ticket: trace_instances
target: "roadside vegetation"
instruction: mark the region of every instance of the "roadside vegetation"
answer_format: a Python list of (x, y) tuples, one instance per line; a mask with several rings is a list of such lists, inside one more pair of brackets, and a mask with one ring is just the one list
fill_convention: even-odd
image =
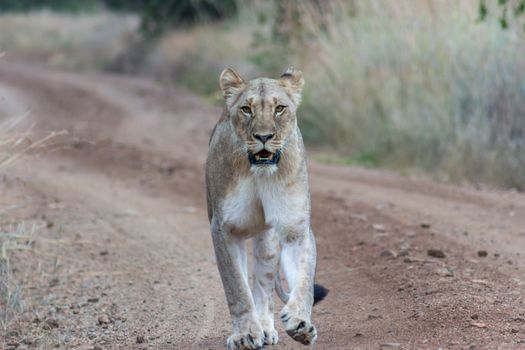
[[(467, 181), (525, 190), (525, 34), (519, 2), (506, 1), (504, 27), (502, 21), (504, 8), (495, 1), (395, 1), (311, 1), (239, 2), (227, 12), (221, 12), (221, 22), (211, 21), (209, 16), (171, 31), (169, 25), (153, 26), (162, 29), (149, 36), (144, 33), (144, 12), (136, 11), (137, 15), (110, 14), (101, 10), (78, 14), (55, 14), (49, 12), (1, 16), (0, 21), (0, 51), (40, 49), (53, 52), (53, 63), (67, 66), (109, 69), (153, 76), (163, 81), (180, 83), (218, 103), (217, 78), (223, 67), (232, 66), (247, 77), (263, 74), (277, 76), (290, 64), (303, 70), (307, 81), (300, 117), (300, 121), (306, 141), (322, 150), (321, 159), (342, 163), (387, 167), (405, 171), (429, 173), (438, 178), (458, 182)], [(25, 38), (38, 38), (39, 26), (49, 31), (34, 43), (24, 43)], [(38, 16), (47, 16), (49, 20), (38, 23)], [(68, 37), (60, 39), (61, 32)]]
[[(45, 298), (34, 293), (35, 285), (48, 283), (50, 273), (56, 270), (59, 263), (56, 258), (29, 259), (34, 255), (38, 255), (40, 251), (35, 246), (41, 246), (43, 242), (52, 245), (57, 243), (55, 239), (46, 238), (41, 235), (43, 226), (41, 220), (33, 218), (26, 218), (23, 212), (27, 210), (25, 200), (17, 201), (8, 190), (16, 186), (16, 180), (0, 177), (0, 186), (0, 239), (0, 339), (17, 333), (21, 323), (34, 321), (37, 311)], [(52, 132), (45, 135), (39, 135), (32, 130), (32, 126), (28, 121), (28, 113), (19, 116), (0, 119), (0, 173), (17, 161), (23, 161), (22, 157), (29, 154), (45, 151), (56, 146), (55, 141), (61, 136), (66, 135), (65, 131)], [(0, 345), (4, 347), (14, 345), (2, 341)], [(44, 256), (53, 250), (46, 246)], [(50, 229), (53, 225), (48, 222), (46, 227)]]
[(66, 13), (57, 13), (46, 10), (27, 13), (11, 13), (0, 15), (0, 50), (5, 56), (22, 55), (27, 59), (36, 59), (54, 65), (72, 69), (103, 69), (108, 63), (117, 59), (121, 53), (125, 51), (130, 42), (134, 41), (137, 35), (138, 20), (135, 16), (96, 12)]

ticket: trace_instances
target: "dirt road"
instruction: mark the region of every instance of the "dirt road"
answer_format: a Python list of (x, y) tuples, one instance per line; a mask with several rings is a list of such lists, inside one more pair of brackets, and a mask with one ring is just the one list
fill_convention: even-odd
[[(224, 349), (230, 326), (224, 295), (214, 260), (205, 206), (203, 167), (209, 134), (221, 110), (181, 89), (160, 86), (145, 80), (108, 75), (64, 73), (33, 64), (19, 63), (6, 57), (0, 61), (0, 118), (31, 111), (30, 121), (36, 123), (35, 133), (66, 129), (71, 133), (46, 152), (40, 152), (3, 171), (0, 184), (0, 224), (22, 221), (36, 225), (34, 249), (11, 262), (34, 267), (24, 274), (15, 269), (13, 278), (23, 282), (27, 311), (11, 322), (2, 342), (5, 348), (130, 349)], [(315, 307), (314, 320), (320, 334), (316, 349), (496, 349), (525, 349), (524, 261), (525, 243), (525, 196), (519, 193), (461, 188), (435, 183), (427, 179), (405, 177), (382, 171), (323, 165), (310, 161), (314, 229), (318, 244), (318, 281), (331, 291), (327, 299)], [(281, 343), (274, 349), (303, 349), (278, 328)]]

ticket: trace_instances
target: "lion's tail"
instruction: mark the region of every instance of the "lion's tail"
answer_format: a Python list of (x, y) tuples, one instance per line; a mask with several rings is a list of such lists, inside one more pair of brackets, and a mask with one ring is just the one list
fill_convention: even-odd
[(276, 275), (275, 282), (275, 288), (278, 295), (282, 302), (286, 304), (288, 302), (289, 298), (289, 293), (287, 293), (284, 289), (282, 285), (282, 281), (281, 280), (279, 271), (278, 270)]
[[(282, 302), (286, 304), (288, 301), (290, 296), (289, 293), (284, 290), (280, 276), (279, 271), (277, 271), (275, 282), (275, 288), (278, 295)], [(328, 294), (329, 290), (322, 286), (318, 284), (314, 284), (314, 305), (319, 302), (323, 300)]]

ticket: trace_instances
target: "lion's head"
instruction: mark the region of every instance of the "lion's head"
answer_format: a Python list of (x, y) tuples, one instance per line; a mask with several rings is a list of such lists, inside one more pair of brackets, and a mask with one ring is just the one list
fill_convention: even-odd
[(304, 82), (301, 71), (289, 69), (278, 79), (260, 78), (248, 81), (243, 80), (239, 74), (229, 67), (220, 74), (220, 85), (224, 95), (227, 110), (236, 134), (240, 140), (244, 143), (247, 154), (247, 158), (253, 167), (277, 166), (288, 139), (294, 132), (297, 126), (296, 111), (301, 99), (301, 93)]

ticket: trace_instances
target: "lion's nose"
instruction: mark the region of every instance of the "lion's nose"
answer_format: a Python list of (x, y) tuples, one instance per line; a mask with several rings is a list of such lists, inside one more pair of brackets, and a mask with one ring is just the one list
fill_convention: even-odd
[(260, 140), (263, 144), (267, 141), (273, 138), (274, 136), (274, 134), (253, 134), (253, 137), (256, 139)]

